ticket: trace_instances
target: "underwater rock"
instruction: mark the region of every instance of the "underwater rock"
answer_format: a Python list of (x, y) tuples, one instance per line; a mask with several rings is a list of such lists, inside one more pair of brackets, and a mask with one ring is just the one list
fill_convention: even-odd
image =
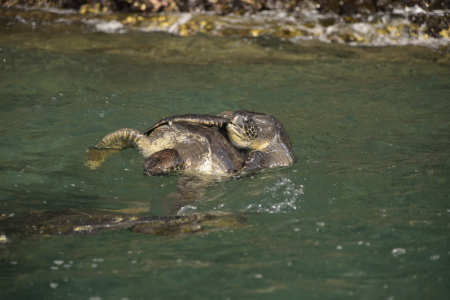
[(62, 235), (80, 235), (95, 234), (107, 230), (113, 230), (126, 229), (138, 233), (157, 235), (175, 235), (185, 233), (191, 233), (205, 230), (205, 227), (228, 228), (235, 228), (244, 227), (245, 217), (229, 213), (216, 211), (209, 213), (198, 213), (187, 215), (149, 216), (121, 214), (98, 211), (82, 211), (70, 209), (64, 209), (60, 210), (35, 211), (19, 215), (0, 215), (0, 243), (7, 243), (12, 238), (37, 237), (44, 237)]

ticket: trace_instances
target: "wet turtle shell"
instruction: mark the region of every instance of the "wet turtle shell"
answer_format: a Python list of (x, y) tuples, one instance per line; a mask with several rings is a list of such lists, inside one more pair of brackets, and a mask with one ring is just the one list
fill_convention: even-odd
[(116, 152), (128, 148), (133, 148), (138, 151), (147, 159), (144, 164), (144, 175), (150, 175), (163, 174), (174, 171), (184, 170), (195, 174), (212, 175), (225, 175), (242, 169), (244, 160), (243, 155), (232, 146), (222, 134), (215, 130), (198, 124), (176, 124), (172, 126), (162, 126), (155, 130), (148, 136), (144, 135), (136, 129), (128, 128), (123, 128), (108, 134), (94, 147), (87, 150), (85, 164), (93, 169), (97, 168), (111, 152)]
[(157, 122), (148, 129), (144, 131), (144, 134), (151, 134), (156, 129), (165, 124), (174, 125), (180, 122), (198, 124), (209, 126), (215, 126), (221, 128), (226, 128), (229, 141), (238, 149), (244, 149), (247, 153), (244, 168), (251, 169), (268, 167), (287, 166), (296, 163), (296, 159), (291, 142), (287, 133), (280, 121), (270, 115), (262, 113), (246, 111), (224, 111), (217, 116), (193, 114), (181, 115), (165, 118)]

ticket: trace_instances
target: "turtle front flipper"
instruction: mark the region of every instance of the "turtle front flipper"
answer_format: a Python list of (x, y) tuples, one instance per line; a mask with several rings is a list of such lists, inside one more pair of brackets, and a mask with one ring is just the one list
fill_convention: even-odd
[(143, 154), (151, 150), (149, 138), (137, 130), (130, 128), (123, 128), (108, 134), (101, 139), (96, 146), (88, 149), (85, 156), (85, 165), (93, 169), (98, 168), (106, 158), (109, 155), (127, 148), (133, 148)]
[(169, 117), (162, 119), (143, 132), (144, 135), (148, 135), (155, 129), (165, 124), (178, 123), (193, 123), (202, 125), (210, 127), (217, 127), (221, 128), (226, 126), (228, 123), (228, 119), (224, 118), (220, 116), (205, 115), (197, 114), (188, 114), (184, 115), (180, 115)]
[(173, 149), (164, 149), (153, 154), (145, 161), (144, 166), (144, 175), (151, 176), (160, 175), (164, 175), (168, 173), (185, 169), (185, 164), (183, 159), (177, 150)]
[(266, 153), (259, 151), (252, 151), (248, 156), (244, 164), (243, 170), (250, 170), (267, 167), (270, 167), (267, 157)]
[(271, 168), (279, 166), (287, 166), (283, 163), (289, 159), (287, 152), (281, 147), (273, 147), (275, 148), (266, 149), (263, 151), (251, 151), (245, 161), (243, 170), (244, 169)]
[(135, 129), (129, 128), (123, 128), (108, 134), (101, 139), (94, 148), (101, 149), (113, 149), (122, 150), (128, 148), (133, 148), (140, 152), (149, 147), (148, 144), (148, 138), (139, 131)]

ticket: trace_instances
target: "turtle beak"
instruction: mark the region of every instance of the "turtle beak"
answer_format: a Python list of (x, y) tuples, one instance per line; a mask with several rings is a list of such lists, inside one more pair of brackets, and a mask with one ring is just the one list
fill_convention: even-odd
[(233, 134), (240, 138), (241, 139), (245, 139), (245, 135), (242, 132), (240, 128), (232, 123), (228, 123), (227, 128), (228, 132)]

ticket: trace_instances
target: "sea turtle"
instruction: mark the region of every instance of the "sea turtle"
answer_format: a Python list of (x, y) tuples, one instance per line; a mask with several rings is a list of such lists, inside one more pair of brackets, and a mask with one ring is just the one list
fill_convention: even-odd
[(152, 126), (143, 132), (145, 135), (152, 134), (153, 131), (163, 125), (168, 124), (173, 126), (178, 122), (199, 124), (207, 126), (213, 126), (221, 128), (226, 128), (229, 141), (238, 149), (242, 149), (246, 151), (246, 157), (244, 165), (244, 169), (250, 169), (281, 166), (287, 166), (296, 163), (296, 159), (290, 139), (283, 126), (275, 117), (262, 113), (246, 111), (224, 111), (217, 116), (193, 114), (181, 115), (165, 118), (157, 122)]
[(181, 170), (201, 175), (224, 175), (241, 170), (244, 160), (243, 155), (232, 146), (222, 134), (215, 130), (198, 124), (178, 124), (170, 126), (162, 126), (154, 131), (148, 136), (144, 135), (136, 129), (128, 128), (119, 129), (105, 136), (95, 147), (88, 149), (86, 155), (87, 165), (94, 169), (100, 165), (111, 151), (119, 151), (126, 148), (133, 148), (138, 151), (147, 159), (144, 164), (144, 175), (156, 175)]
[(245, 220), (244, 216), (219, 211), (199, 213), (188, 215), (149, 216), (108, 213), (96, 210), (82, 211), (71, 209), (63, 209), (61, 210), (37, 211), (27, 213), (20, 215), (0, 215), (0, 243), (8, 242), (12, 238), (18, 238), (30, 236), (37, 236), (41, 237), (59, 235), (82, 235), (93, 234), (108, 230), (127, 229), (137, 233), (157, 235), (171, 235), (199, 231), (204, 230), (204, 226), (227, 227), (242, 227)]

